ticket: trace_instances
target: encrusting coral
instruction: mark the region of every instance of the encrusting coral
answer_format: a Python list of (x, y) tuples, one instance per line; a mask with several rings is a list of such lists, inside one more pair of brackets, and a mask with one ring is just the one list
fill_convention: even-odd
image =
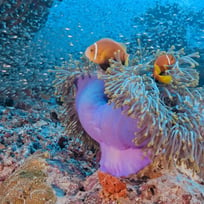
[(37, 204), (35, 203), (42, 204), (47, 203), (54, 204), (57, 200), (52, 188), (46, 182), (47, 176), (45, 172), (44, 172), (46, 168), (47, 164), (45, 160), (49, 155), (46, 151), (45, 153), (37, 153), (32, 156), (21, 166), (6, 180), (0, 185), (0, 204), (12, 203), (21, 204), (27, 203), (32, 204)]
[[(166, 52), (159, 51), (144, 58), (142, 63), (132, 66), (124, 66), (116, 56), (117, 60), (111, 60), (111, 65), (105, 72), (101, 71), (96, 71), (96, 66), (85, 61), (73, 63), (73, 61), (66, 67), (60, 68), (57, 72), (58, 79), (56, 80), (57, 94), (63, 98), (65, 107), (65, 123), (67, 131), (69, 135), (83, 137), (88, 134), (100, 144), (102, 154), (101, 163), (102, 171), (109, 169), (109, 173), (119, 176), (130, 173), (135, 173), (143, 167), (127, 170), (122, 169), (129, 165), (128, 160), (138, 156), (133, 154), (131, 158), (127, 156), (123, 163), (115, 164), (117, 168), (121, 168), (118, 173), (111, 169), (114, 161), (114, 151), (110, 154), (111, 160), (104, 156), (112, 147), (120, 146), (123, 150), (126, 148), (134, 148), (131, 142), (134, 143), (136, 149), (146, 153), (146, 156), (140, 152), (141, 161), (145, 162), (144, 167), (156, 156), (162, 154), (169, 164), (184, 164), (195, 172), (199, 172), (203, 177), (204, 151), (203, 141), (204, 133), (204, 91), (203, 87), (197, 87), (199, 79), (199, 73), (193, 68), (199, 64), (193, 59), (199, 57), (198, 52), (186, 56), (183, 49), (176, 51), (172, 48)], [(99, 111), (98, 120), (105, 120), (97, 107), (101, 105), (110, 106), (108, 111), (119, 110), (124, 118), (120, 124), (116, 125), (117, 121), (115, 116), (108, 120), (105, 128), (112, 125), (117, 129), (117, 133), (127, 130), (126, 135), (131, 134), (133, 129), (135, 130), (135, 137), (129, 136), (125, 138), (118, 138), (110, 134), (108, 138), (102, 138), (96, 135), (96, 131), (103, 131), (103, 126), (97, 130), (96, 125), (93, 123), (86, 126), (87, 121), (90, 119), (86, 113), (82, 118), (79, 112), (81, 106), (85, 105), (91, 96), (91, 92), (87, 83), (93, 80), (96, 82), (95, 87), (100, 89), (99, 94), (92, 97), (103, 97), (103, 104), (97, 104), (97, 100), (95, 100), (96, 113)], [(152, 76), (153, 70), (153, 62), (159, 56), (166, 53), (175, 56), (176, 62), (172, 68), (164, 72), (172, 77), (172, 82), (169, 84), (157, 83)], [(87, 99), (85, 96), (86, 89), (90, 91)], [(91, 135), (91, 128), (95, 131), (95, 135)], [(81, 94), (84, 95), (83, 100), (75, 99), (80, 98)], [(88, 144), (93, 144), (89, 137)], [(103, 147), (104, 143), (108, 144), (107, 148)], [(83, 88), (87, 86), (84, 92), (79, 87)], [(137, 62), (137, 56), (132, 60)], [(136, 162), (136, 159), (131, 162)], [(87, 112), (93, 109), (87, 110)]]

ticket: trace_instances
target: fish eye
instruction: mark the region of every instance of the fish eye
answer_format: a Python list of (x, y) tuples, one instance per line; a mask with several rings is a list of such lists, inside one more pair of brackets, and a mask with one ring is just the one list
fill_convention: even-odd
[(94, 52), (94, 49), (92, 48), (89, 50), (92, 52)]

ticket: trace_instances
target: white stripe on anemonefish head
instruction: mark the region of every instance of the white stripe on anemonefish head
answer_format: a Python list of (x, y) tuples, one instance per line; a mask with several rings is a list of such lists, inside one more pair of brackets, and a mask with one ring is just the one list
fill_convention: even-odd
[(98, 47), (97, 43), (94, 43), (95, 48), (94, 59), (95, 60), (96, 60), (98, 51)]
[(171, 63), (168, 55), (166, 53), (166, 57), (168, 61), (168, 65), (170, 65), (170, 63)]

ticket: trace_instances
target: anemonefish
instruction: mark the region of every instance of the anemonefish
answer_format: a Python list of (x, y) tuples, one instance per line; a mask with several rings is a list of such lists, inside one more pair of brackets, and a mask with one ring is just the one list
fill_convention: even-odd
[(104, 38), (100, 40), (91, 45), (86, 49), (85, 54), (88, 59), (93, 62), (100, 65), (100, 67), (104, 70), (106, 70), (109, 66), (110, 68), (109, 59), (115, 59), (115, 53), (119, 51), (120, 51), (120, 57), (122, 64), (126, 65), (127, 67), (128, 63), (128, 59), (129, 55), (126, 52), (126, 47), (121, 44), (111, 39), (107, 38)]
[(162, 75), (164, 74), (166, 70), (170, 69), (175, 63), (175, 59), (173, 55), (169, 54), (165, 54), (160, 56), (155, 60), (154, 65), (153, 76), (157, 81), (167, 84), (171, 83), (172, 79), (172, 76), (168, 75)]

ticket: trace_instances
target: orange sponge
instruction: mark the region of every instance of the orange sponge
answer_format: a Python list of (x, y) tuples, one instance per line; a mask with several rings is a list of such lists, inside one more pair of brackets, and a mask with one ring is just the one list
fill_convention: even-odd
[(119, 179), (115, 177), (110, 175), (111, 174), (104, 173), (100, 171), (98, 171), (98, 175), (99, 181), (102, 187), (102, 189), (101, 194), (100, 194), (102, 198), (112, 200), (116, 200), (121, 197), (127, 197), (127, 189), (126, 184)]

